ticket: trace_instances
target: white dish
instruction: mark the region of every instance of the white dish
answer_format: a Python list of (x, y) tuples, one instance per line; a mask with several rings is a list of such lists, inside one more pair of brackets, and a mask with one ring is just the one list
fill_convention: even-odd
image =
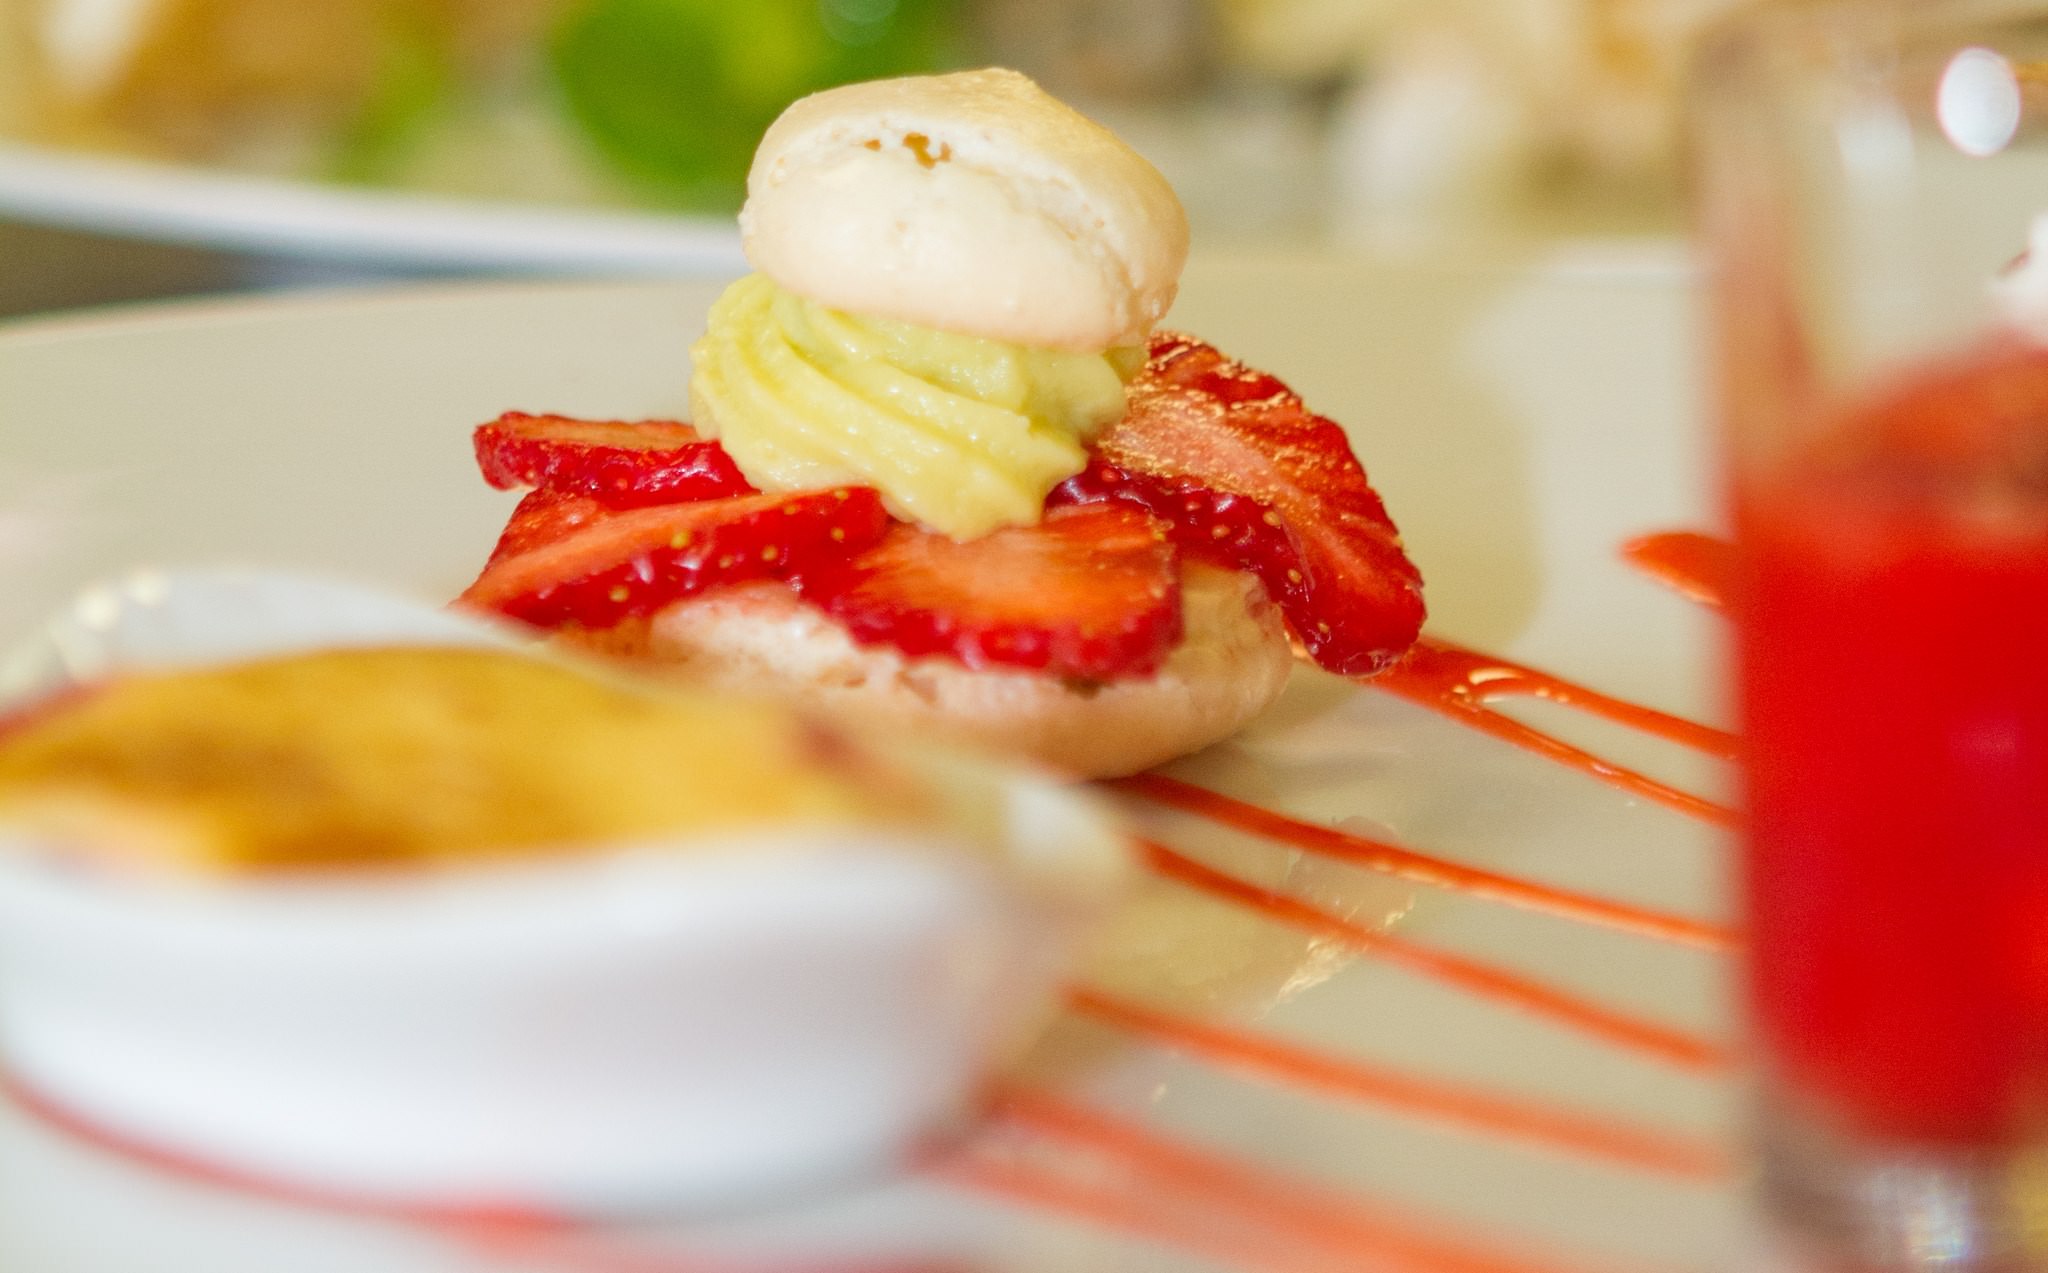
[(392, 270), (406, 269), (712, 275), (743, 269), (738, 236), (729, 217), (669, 215), (442, 197), (389, 189), (357, 188), (238, 174), (216, 168), (104, 156), (0, 138), (0, 214), (75, 229), (236, 251), (312, 259)]
[[(1129, 884), (1128, 849), (1091, 802), (1048, 781), (964, 758), (905, 758), (995, 816), (1008, 839), (991, 856), (945, 833), (767, 831), (589, 848), (535, 863), (357, 880), (170, 881), (87, 870), (0, 824), (0, 1047), (17, 1078), (48, 1098), (146, 1145), (350, 1199), (598, 1213), (749, 1199), (887, 1167), (959, 1118), (991, 1073), (1042, 1028), (1081, 941)], [(362, 591), (272, 573), (150, 574), (86, 593), (16, 660), (38, 685), (25, 701), (128, 672), (355, 644), (507, 645), (496, 629)]]
[[(444, 599), (473, 576), (511, 503), (474, 477), (466, 430), (508, 408), (626, 417), (682, 412), (684, 353), (715, 287), (685, 284), (447, 289), (182, 307), (0, 329), (0, 631), (21, 630), (85, 579), (140, 563), (230, 559), (316, 568)], [(1196, 259), (1171, 320), (1290, 381), (1316, 409), (1346, 423), (1427, 579), (1434, 631), (1668, 710), (1712, 718), (1715, 620), (1619, 565), (1616, 545), (1643, 530), (1711, 523), (1696, 419), (1690, 272), (1663, 252), (1638, 260), (1544, 259), (1463, 267), (1278, 258)], [(0, 1104), (0, 1267), (267, 1269), (420, 1270), (793, 1263), (1151, 1271), (1283, 1266), (1267, 1223), (1192, 1185), (1175, 1223), (1137, 1233), (989, 1189), (985, 1177), (919, 1173), (750, 1215), (584, 1233), (483, 1251), (437, 1230), (294, 1209), (148, 1168)], [(1077, 1010), (1064, 1015), (1015, 1083), (1393, 1220), (1547, 1268), (1717, 1266), (1740, 1238), (1732, 1182), (1658, 1171), (1434, 1116), (1381, 1095), (1277, 1086), (1245, 1069)], [(1101, 992), (1380, 1072), (1695, 1144), (1727, 1145), (1736, 1095), (1727, 1075), (1633, 1055), (1542, 1018), (1154, 880), (1086, 981)], [(1706, 920), (1722, 913), (1723, 843), (1714, 831), (1395, 700), (1304, 673), (1270, 714), (1234, 741), (1173, 767), (1178, 777), (1454, 859)], [(1148, 830), (1210, 866), (1417, 943), (1546, 982), (1623, 1012), (1725, 1043), (1724, 957), (1369, 874), (1134, 803)], [(1147, 1171), (1044, 1124), (1003, 1122), (968, 1143), (973, 1160), (1045, 1169), (1100, 1199)], [(1711, 791), (1720, 778), (1709, 764), (1537, 704), (1516, 712), (1613, 756)], [(1241, 1220), (1236, 1247), (1202, 1241)]]

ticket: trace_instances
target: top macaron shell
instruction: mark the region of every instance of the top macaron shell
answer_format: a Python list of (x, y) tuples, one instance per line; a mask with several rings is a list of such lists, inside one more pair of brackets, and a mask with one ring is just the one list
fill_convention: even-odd
[(748, 260), (782, 287), (830, 307), (1031, 346), (1090, 351), (1140, 343), (1172, 304), (1189, 243), (1186, 216), (1166, 179), (1134, 150), (1015, 71), (984, 70), (950, 75), (875, 81), (820, 92), (794, 103), (766, 133), (755, 157), (740, 225)]

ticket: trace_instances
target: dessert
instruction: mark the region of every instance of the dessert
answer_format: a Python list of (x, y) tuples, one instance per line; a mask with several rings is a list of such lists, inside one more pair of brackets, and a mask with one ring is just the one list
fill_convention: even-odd
[(130, 1143), (347, 1200), (583, 1212), (733, 1198), (886, 1165), (967, 1112), (989, 1073), (1037, 1033), (1084, 936), (1123, 893), (1129, 851), (1081, 793), (960, 759), (868, 742), (783, 709), (635, 681), (506, 646), (481, 627), (451, 633), (444, 615), (286, 578), (177, 575), (80, 603), (97, 650), (52, 637), (75, 681), (14, 710), (0, 736), (0, 1032), (11, 1082)]
[(941, 812), (913, 783), (826, 726), (732, 700), (654, 697), (508, 651), (397, 646), (309, 653), (199, 669), (124, 677), (31, 712), (0, 737), (0, 822), (119, 869), (175, 873), (297, 872), (427, 867), (546, 856), (568, 845), (707, 835), (783, 825), (916, 824)]
[(1220, 740), (1257, 714), (1286, 684), (1296, 644), (1325, 669), (1365, 677), (1389, 667), (1416, 637), (1423, 615), (1419, 576), (1343, 433), (1273, 377), (1236, 363), (1200, 340), (1155, 329), (1172, 303), (1187, 246), (1186, 222), (1169, 186), (1135, 151), (1011, 71), (987, 71), (851, 85), (798, 101), (765, 134), (740, 223), (753, 273), (722, 295), (692, 351), (692, 425), (508, 415), (477, 430), (478, 459), (492, 485), (530, 488), (464, 603), (545, 627), (564, 640), (720, 685), (793, 697), (831, 711), (1025, 753), (1085, 777), (1129, 773)]

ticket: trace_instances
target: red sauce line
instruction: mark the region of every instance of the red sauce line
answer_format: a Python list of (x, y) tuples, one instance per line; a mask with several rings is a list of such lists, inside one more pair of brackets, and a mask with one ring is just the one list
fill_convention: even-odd
[(1366, 684), (1454, 718), (1488, 734), (1588, 774), (1611, 785), (1703, 820), (1727, 826), (1736, 820), (1733, 811), (1571, 745), (1495, 711), (1489, 704), (1502, 698), (1529, 697), (1555, 702), (1718, 757), (1733, 758), (1738, 743), (1731, 734), (1602, 694), (1543, 672), (1427, 637), (1417, 642), (1401, 663)]
[(1561, 889), (1460, 864), (1294, 818), (1155, 772), (1114, 780), (1110, 785), (1123, 792), (1322, 856), (1442, 888), (1622, 931), (1710, 949), (1725, 949), (1734, 943), (1728, 929), (1710, 923)]
[(550, 1273), (974, 1273), (974, 1267), (953, 1258), (893, 1258), (886, 1256), (840, 1259), (829, 1257), (797, 1256), (786, 1259), (709, 1259), (656, 1249), (638, 1249), (608, 1235), (599, 1224), (566, 1224), (559, 1230), (497, 1237), (469, 1234), (471, 1250), (494, 1261), (516, 1261), (520, 1268), (545, 1268)]
[(1562, 1266), (1479, 1248), (1421, 1227), (1407, 1215), (1396, 1216), (1309, 1181), (1269, 1171), (1223, 1155), (1170, 1140), (1137, 1125), (1034, 1092), (1012, 1091), (1004, 1096), (996, 1109), (996, 1120), (1042, 1138), (1105, 1157), (1113, 1170), (1096, 1176), (1100, 1184), (1116, 1183), (1132, 1192), (1116, 1204), (1099, 1202), (1094, 1215), (1101, 1220), (1125, 1220), (1132, 1229), (1146, 1220), (1134, 1213), (1154, 1204), (1150, 1200), (1176, 1200), (1192, 1206), (1199, 1215), (1222, 1208), (1263, 1221), (1275, 1235), (1303, 1248), (1325, 1252), (1345, 1268), (1400, 1270), (1404, 1273), (1563, 1273)]
[(1192, 1254), (1222, 1266), (1273, 1273), (1357, 1273), (1356, 1261), (1287, 1245), (1267, 1229), (1209, 1211), (1174, 1205), (1174, 1199), (1120, 1182), (1113, 1184), (1016, 1158), (979, 1153), (949, 1160), (935, 1167), (931, 1174), (966, 1188), (1038, 1210), (1057, 1212)]
[(78, 1142), (182, 1181), (243, 1195), (254, 1200), (341, 1215), (428, 1227), (482, 1254), (532, 1260), (545, 1257), (551, 1268), (595, 1270), (599, 1273), (960, 1273), (955, 1263), (815, 1261), (776, 1262), (713, 1260), (678, 1252), (634, 1252), (600, 1241), (601, 1227), (567, 1215), (521, 1207), (486, 1205), (431, 1205), (384, 1201), (294, 1184), (251, 1171), (227, 1167), (114, 1132), (41, 1093), (10, 1072), (0, 1071), (0, 1097), (37, 1121)]
[(1552, 1149), (1571, 1151), (1689, 1180), (1718, 1181), (1729, 1171), (1731, 1162), (1720, 1149), (1673, 1136), (1617, 1125), (1578, 1113), (1549, 1108), (1464, 1087), (1406, 1075), (1384, 1067), (1333, 1057), (1269, 1038), (1157, 1010), (1083, 987), (1068, 991), (1069, 1006), (1077, 1012), (1130, 1033), (1146, 1036), (1166, 1047), (1223, 1066), (1339, 1098), (1365, 1102)]
[(551, 1231), (562, 1226), (561, 1219), (525, 1208), (482, 1205), (402, 1205), (291, 1184), (258, 1173), (217, 1165), (190, 1155), (115, 1133), (43, 1094), (10, 1072), (0, 1072), (0, 1095), (38, 1121), (78, 1141), (139, 1164), (197, 1184), (219, 1187), (268, 1201), (351, 1215), (405, 1220), (466, 1232), (498, 1234)]
[(1435, 693), (1473, 706), (1504, 697), (1534, 697), (1575, 707), (1605, 719), (1714, 756), (1733, 759), (1739, 743), (1733, 734), (1601, 693), (1534, 668), (1425, 636), (1394, 669), (1365, 683), (1371, 686), (1395, 685), (1400, 691)]
[(1696, 532), (1674, 531), (1647, 534), (1625, 543), (1619, 552), (1627, 563), (1680, 594), (1709, 608), (1725, 611), (1732, 595), (1736, 569), (1734, 546), (1725, 540)]
[[(1050, 1098), (1012, 1091), (1002, 1098), (994, 1124), (935, 1173), (987, 1193), (1051, 1208), (1182, 1249), (1273, 1273), (1338, 1273), (1359, 1268), (1369, 1255), (1415, 1273), (1563, 1273), (1537, 1266), (1479, 1256), (1369, 1213), (1362, 1204), (1336, 1194), (1315, 1202), (1298, 1182), (1276, 1178), (1065, 1106)], [(45, 1124), (86, 1144), (172, 1176), (269, 1202), (429, 1226), (486, 1254), (549, 1259), (550, 1265), (622, 1273), (936, 1273), (950, 1264), (803, 1262), (776, 1264), (701, 1259), (680, 1253), (634, 1252), (587, 1240), (601, 1231), (568, 1217), (523, 1208), (422, 1206), (386, 1203), (289, 1184), (258, 1174), (223, 1167), (110, 1132), (1, 1072), (0, 1095)], [(1004, 1122), (1117, 1158), (1114, 1183), (1005, 1160), (990, 1146)]]
[(1430, 976), (1479, 997), (1501, 1002), (1606, 1042), (1691, 1071), (1716, 1072), (1733, 1063), (1729, 1050), (1708, 1040), (1605, 1007), (1570, 992), (1508, 970), (1417, 944), (1337, 916), (1299, 899), (1246, 882), (1195, 861), (1161, 844), (1142, 842), (1150, 864), (1160, 875), (1244, 906), (1266, 916), (1423, 975)]

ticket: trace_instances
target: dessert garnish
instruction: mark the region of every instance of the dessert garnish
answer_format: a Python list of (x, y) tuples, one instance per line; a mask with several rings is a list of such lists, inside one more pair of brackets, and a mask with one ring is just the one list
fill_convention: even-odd
[(685, 425), (637, 424), (614, 421), (587, 421), (508, 412), (492, 423), (479, 427), (474, 439), (479, 467), (488, 483), (498, 489), (543, 488), (551, 492), (587, 494), (615, 507), (712, 499), (749, 493), (753, 490), (723, 450)]
[(1096, 506), (1055, 509), (1037, 527), (1001, 529), (965, 544), (899, 523), (875, 547), (803, 573), (798, 591), (839, 621), (857, 641), (886, 643), (910, 655), (945, 655), (969, 666), (1009, 666), (1044, 670), (1059, 676), (1102, 679), (1154, 669), (1182, 634), (1178, 553), (1157, 520), (1132, 507)]
[(1187, 245), (1186, 219), (1165, 180), (1125, 144), (1011, 71), (982, 72), (851, 85), (797, 102), (762, 140), (740, 224), (757, 271), (724, 292), (691, 352), (693, 421), (602, 422), (510, 414), (477, 430), (478, 461), (492, 485), (531, 487), (463, 603), (535, 624), (567, 639), (717, 684), (795, 696), (829, 710), (904, 723), (1023, 751), (1088, 776), (1130, 772), (1220, 739), (1254, 716), (1284, 685), (1293, 640), (1328, 671), (1366, 677), (1390, 667), (1416, 638), (1424, 615), (1420, 578), (1344, 433), (1272, 376), (1237, 363), (1195, 337), (1153, 330), (1172, 302)]
[(1285, 612), (1292, 630), (1321, 666), (1346, 675), (1370, 675), (1387, 667), (1413, 642), (1424, 618), (1420, 577), (1339, 425), (1308, 412), (1301, 399), (1276, 378), (1227, 358), (1205, 343), (1173, 333), (1154, 338), (1145, 374), (1134, 384), (1127, 413), (1096, 442), (1094, 463), (1055, 492), (1055, 502), (1127, 501), (1171, 523), (1175, 540), (1188, 550), (1257, 575)]
[(856, 487), (788, 494), (758, 494), (708, 501), (617, 509), (589, 497), (548, 492), (526, 497), (481, 577), (463, 594), (463, 602), (543, 626), (571, 623), (601, 629), (717, 586), (761, 578), (783, 579), (809, 565), (836, 559), (879, 540), (889, 523), (872, 488)]

